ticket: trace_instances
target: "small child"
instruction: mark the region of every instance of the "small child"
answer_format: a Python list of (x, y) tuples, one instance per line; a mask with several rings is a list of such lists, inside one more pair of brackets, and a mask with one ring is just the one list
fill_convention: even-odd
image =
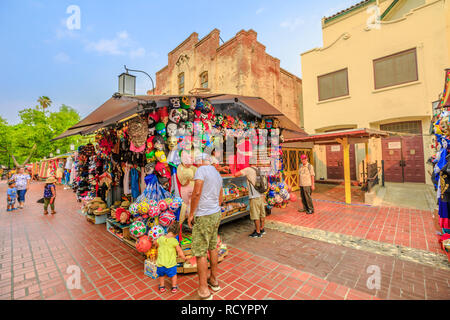
[(15, 181), (11, 180), (8, 182), (7, 199), (7, 211), (9, 212), (15, 210), (17, 209), (15, 208), (14, 208), (17, 197), (17, 190), (15, 187)]
[(48, 208), (49, 204), (51, 206), (52, 214), (55, 214), (55, 204), (56, 192), (56, 188), (54, 183), (56, 183), (56, 179), (53, 177), (51, 177), (46, 180), (46, 184), (44, 188), (44, 215), (48, 215)]
[(172, 285), (171, 293), (175, 293), (178, 291), (177, 282), (177, 253), (180, 258), (187, 260), (180, 246), (178, 241), (175, 237), (179, 232), (179, 224), (180, 223), (176, 222), (168, 228), (168, 232), (166, 235), (162, 236), (156, 240), (156, 244), (158, 249), (158, 254), (156, 263), (157, 267), (157, 272), (159, 280), (159, 291), (163, 294), (166, 290), (164, 283), (166, 276), (171, 279)]

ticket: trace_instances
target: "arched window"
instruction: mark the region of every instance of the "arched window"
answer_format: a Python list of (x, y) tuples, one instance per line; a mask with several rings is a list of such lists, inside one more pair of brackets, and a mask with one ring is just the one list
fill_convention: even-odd
[(205, 71), (204, 72), (200, 74), (200, 79), (201, 87), (204, 88), (208, 88), (208, 73), (209, 72)]
[(184, 72), (183, 72), (179, 74), (178, 77), (179, 94), (184, 94), (185, 80), (184, 76)]

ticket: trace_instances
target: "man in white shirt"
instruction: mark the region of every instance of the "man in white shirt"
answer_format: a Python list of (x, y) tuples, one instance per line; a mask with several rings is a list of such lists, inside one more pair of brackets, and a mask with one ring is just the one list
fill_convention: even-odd
[[(192, 234), (192, 253), (196, 257), (199, 281), (198, 296), (203, 300), (212, 300), (212, 295), (208, 289), (208, 285), (214, 292), (220, 290), (220, 287), (217, 278), (218, 255), (217, 244), (218, 230), (221, 219), (221, 205), (223, 201), (223, 185), (222, 178), (216, 169), (209, 163), (209, 156), (203, 153), (196, 156), (196, 163), (200, 164), (194, 176), (194, 188), (191, 200), (190, 213), (188, 219), (188, 226), (193, 229)], [(207, 277), (208, 269), (207, 255), (209, 251), (211, 270), (210, 278)]]

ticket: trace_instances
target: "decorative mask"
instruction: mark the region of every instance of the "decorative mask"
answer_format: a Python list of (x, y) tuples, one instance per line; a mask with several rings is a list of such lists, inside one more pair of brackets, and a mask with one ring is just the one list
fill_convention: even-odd
[(158, 114), (160, 118), (160, 122), (164, 123), (164, 125), (167, 125), (168, 119), (168, 114), (167, 107), (162, 107), (158, 109)]
[(181, 136), (185, 136), (186, 134), (186, 123), (184, 122), (180, 122), (178, 125), (177, 129), (178, 131), (178, 135)]
[(188, 110), (182, 109), (178, 109), (180, 116), (180, 122), (184, 122), (188, 121), (189, 115)]
[(170, 107), (173, 108), (179, 108), (180, 106), (180, 99), (177, 97), (173, 98), (171, 98), (169, 99)]
[(193, 97), (191, 97), (190, 100), (190, 110), (195, 110), (195, 109), (197, 105), (197, 98)]
[(155, 169), (156, 163), (153, 161), (149, 162), (148, 162), (145, 167), (145, 171), (146, 175), (148, 175), (153, 174)]
[(148, 123), (149, 127), (153, 127), (156, 126), (156, 123), (159, 122), (159, 116), (157, 112), (156, 111), (152, 111), (148, 116)]
[(174, 123), (178, 124), (179, 123), (181, 118), (181, 113), (180, 115), (179, 109), (172, 109), (169, 114), (169, 120)]
[(194, 118), (195, 120), (193, 121), (196, 121), (200, 119), (201, 119), (202, 113), (200, 110), (195, 110), (194, 113), (195, 117)]
[(170, 136), (167, 141), (169, 150), (175, 150), (177, 147), (178, 143), (178, 139), (174, 136)]
[(277, 118), (276, 118), (274, 119), (273, 120), (273, 128), (275, 128), (275, 129), (279, 128), (280, 122), (281, 121)]
[(197, 101), (196, 108), (194, 109), (202, 111), (204, 107), (204, 100), (202, 98), (198, 98)]
[(265, 129), (266, 125), (265, 126), (265, 121), (263, 118), (259, 124), (259, 129)]
[(155, 152), (157, 151), (153, 150), (151, 151), (146, 154), (147, 162), (155, 161), (156, 160), (155, 156)]
[(183, 96), (181, 100), (181, 108), (185, 109), (189, 109), (190, 107), (190, 101), (189, 97), (185, 96)]
[(148, 132), (148, 126), (146, 122), (140, 117), (136, 117), (130, 121), (128, 125), (128, 134), (130, 138), (131, 141), (136, 148), (140, 148), (141, 147), (146, 143)]
[(188, 119), (187, 121), (193, 122), (195, 119), (195, 115), (194, 110), (188, 110)]
[(209, 101), (205, 99), (203, 103), (203, 107), (202, 111), (203, 113), (207, 113), (211, 112), (213, 107), (212, 106)]
[(186, 125), (186, 135), (191, 136), (193, 135), (193, 129), (194, 131), (193, 122), (187, 122), (185, 123)]
[(224, 119), (223, 115), (221, 114), (220, 114), (216, 116), (216, 126), (222, 126)]
[(161, 136), (164, 138), (166, 137), (166, 132), (167, 134), (165, 124), (161, 122), (159, 122), (156, 126), (156, 132)]
[(154, 141), (154, 146), (157, 150), (162, 151), (164, 150), (164, 144), (165, 146), (164, 138), (160, 136), (155, 136)]
[(160, 163), (165, 163), (167, 162), (167, 158), (164, 152), (164, 151), (159, 150), (155, 152), (155, 156), (157, 161)]
[(167, 126), (167, 134), (169, 137), (174, 136), (178, 135), (177, 134), (177, 128), (178, 128), (177, 124), (170, 122)]
[(154, 141), (154, 136), (150, 136), (147, 140), (147, 150), (145, 151), (149, 152), (154, 148), (153, 139)]
[(191, 150), (192, 146), (192, 136), (184, 136), (180, 142), (180, 147), (185, 150)]
[(272, 119), (266, 119), (265, 122), (266, 126), (266, 129), (272, 129), (273, 122)]

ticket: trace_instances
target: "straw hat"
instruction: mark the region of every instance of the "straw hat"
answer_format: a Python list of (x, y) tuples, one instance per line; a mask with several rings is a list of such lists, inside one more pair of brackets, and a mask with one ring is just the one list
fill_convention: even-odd
[(101, 215), (109, 213), (110, 209), (106, 208), (100, 208), (96, 210), (95, 210), (94, 214), (97, 215)]
[(50, 177), (46, 179), (46, 183), (48, 184), (57, 182), (56, 178), (54, 177)]
[(128, 208), (129, 207), (131, 203), (128, 201), (124, 201), (121, 203), (121, 207), (124, 208)]

